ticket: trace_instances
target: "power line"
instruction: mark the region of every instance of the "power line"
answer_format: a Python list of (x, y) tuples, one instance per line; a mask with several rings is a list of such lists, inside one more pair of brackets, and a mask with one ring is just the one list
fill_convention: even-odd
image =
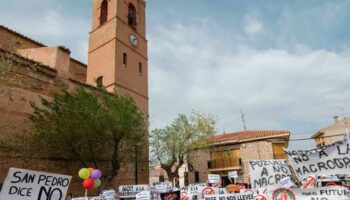
[[(312, 138), (299, 138), (297, 139), (291, 139), (288, 141), (295, 141), (310, 140), (315, 140)], [(344, 136), (345, 134), (346, 133), (342, 134), (338, 134), (329, 136), (324, 136), (319, 138), (326, 138), (340, 136)]]

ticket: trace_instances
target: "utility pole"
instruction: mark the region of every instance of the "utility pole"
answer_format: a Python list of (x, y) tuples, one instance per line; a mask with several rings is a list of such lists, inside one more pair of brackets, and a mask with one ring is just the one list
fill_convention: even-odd
[(246, 113), (243, 113), (242, 108), (240, 105), (240, 109), (242, 121), (244, 130), (245, 132), (247, 130), (246, 126), (245, 117)]

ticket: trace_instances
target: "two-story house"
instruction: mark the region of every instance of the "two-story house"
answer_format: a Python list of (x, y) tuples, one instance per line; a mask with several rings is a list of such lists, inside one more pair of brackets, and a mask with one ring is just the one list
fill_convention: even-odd
[(340, 120), (338, 116), (334, 116), (334, 123), (326, 127), (321, 129), (312, 135), (311, 138), (315, 140), (317, 146), (319, 147), (330, 144), (343, 139), (344, 138), (346, 134), (346, 130), (350, 131), (350, 118), (348, 117), (343, 117), (345, 118), (341, 119)]
[(238, 177), (233, 182), (240, 183), (249, 183), (248, 160), (275, 159), (285, 159), (286, 157), (283, 147), (284, 148), (288, 147), (288, 143), (290, 135), (290, 131), (280, 130), (255, 130), (251, 131), (246, 131), (230, 133), (218, 134), (212, 137), (208, 146), (209, 147), (200, 149), (190, 152), (189, 157), (189, 183), (206, 183), (208, 174), (220, 174), (222, 178), (224, 186), (230, 183), (228, 176), (228, 171), (237, 171)]

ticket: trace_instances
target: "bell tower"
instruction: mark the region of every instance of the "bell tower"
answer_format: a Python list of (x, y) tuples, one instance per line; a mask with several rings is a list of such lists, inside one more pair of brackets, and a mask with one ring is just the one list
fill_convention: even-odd
[[(108, 91), (123, 95), (131, 96), (139, 108), (144, 113), (144, 117), (148, 117), (148, 64), (147, 45), (145, 21), (145, 10), (146, 4), (145, 0), (93, 0), (93, 9), (92, 28), (89, 34), (88, 65), (87, 72), (87, 84), (95, 86), (104, 86)], [(134, 179), (139, 183), (148, 183), (148, 165), (138, 166), (135, 172), (135, 169), (128, 172), (121, 169), (120, 173), (122, 177), (118, 178), (121, 182), (131, 184), (135, 183)]]
[(145, 21), (145, 10), (146, 2), (143, 0), (93, 0), (93, 11), (92, 28), (89, 39), (87, 78), (87, 83), (91, 85), (103, 85), (108, 91), (117, 93), (123, 95), (128, 95), (132, 97), (142, 112), (147, 116), (148, 114), (148, 63), (147, 46)]

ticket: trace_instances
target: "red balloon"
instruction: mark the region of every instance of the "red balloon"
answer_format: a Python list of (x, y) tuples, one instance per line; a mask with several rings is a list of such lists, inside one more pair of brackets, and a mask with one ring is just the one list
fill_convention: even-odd
[(84, 180), (82, 184), (83, 188), (87, 190), (89, 190), (93, 189), (94, 185), (94, 180), (92, 178), (88, 178)]

